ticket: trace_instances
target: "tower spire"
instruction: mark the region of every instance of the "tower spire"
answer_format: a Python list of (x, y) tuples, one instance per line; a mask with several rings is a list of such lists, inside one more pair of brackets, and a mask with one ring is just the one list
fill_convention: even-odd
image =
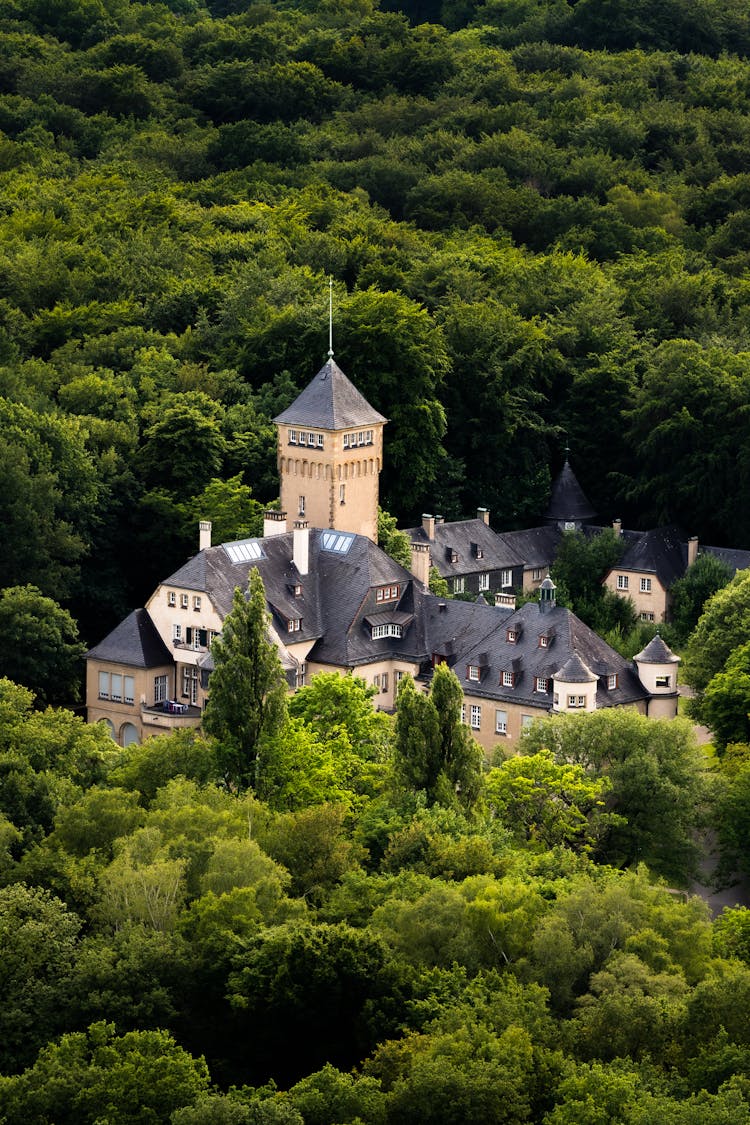
[(333, 346), (333, 319), (332, 312), (333, 290), (333, 281), (332, 277), (329, 277), (329, 344), (328, 355), (329, 359), (332, 359), (334, 355)]

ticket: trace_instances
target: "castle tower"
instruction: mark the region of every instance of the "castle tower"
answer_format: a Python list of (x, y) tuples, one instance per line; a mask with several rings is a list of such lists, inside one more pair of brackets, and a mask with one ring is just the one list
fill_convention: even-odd
[(383, 428), (387, 420), (372, 407), (344, 374), (331, 357), (295, 401), (274, 420), (278, 430), (278, 460), (281, 508), (292, 519), (306, 519), (311, 527), (354, 532), (377, 542), (377, 514), (379, 494), (379, 475), (382, 465)]
[(555, 524), (562, 530), (581, 530), (582, 525), (593, 519), (596, 513), (586, 497), (566, 457), (564, 466), (552, 484), (550, 501), (544, 516), (545, 522)]

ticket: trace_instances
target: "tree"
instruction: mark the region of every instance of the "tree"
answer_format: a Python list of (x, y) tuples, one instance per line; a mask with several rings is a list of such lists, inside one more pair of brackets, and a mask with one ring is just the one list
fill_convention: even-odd
[[(571, 601), (571, 606), (577, 615), (593, 628), (605, 629), (613, 627), (615, 623), (604, 619), (610, 615), (606, 613), (605, 591), (602, 582), (605, 575), (619, 560), (624, 550), (624, 541), (611, 529), (606, 529), (591, 538), (580, 532), (566, 532), (562, 537), (551, 571), (552, 580), (561, 587)], [(631, 613), (633, 625), (636, 618)]]
[(5, 640), (0, 656), (0, 674), (33, 690), (42, 703), (69, 703), (79, 700), (85, 647), (78, 639), (78, 628), (70, 614), (34, 585), (8, 587), (0, 593), (0, 629)]
[(724, 670), (714, 675), (707, 685), (699, 704), (701, 719), (710, 729), (714, 737), (714, 745), (719, 753), (723, 752), (729, 743), (750, 743), (750, 643), (742, 645), (733, 651), (726, 662)]
[(671, 621), (678, 643), (684, 644), (695, 627), (709, 598), (720, 589), (727, 585), (731, 578), (731, 571), (721, 559), (711, 553), (704, 553), (699, 555), (683, 576), (673, 583), (670, 592), (672, 600)]
[(411, 567), (411, 549), (409, 539), (405, 532), (398, 530), (396, 518), (378, 506), (377, 529), (378, 545), (393, 559), (409, 571)]
[(277, 650), (267, 635), (269, 621), (263, 583), (257, 568), (250, 570), (247, 596), (239, 588), (234, 591), (232, 609), (225, 619), (221, 635), (212, 644), (214, 668), (209, 681), (209, 696), (204, 716), (203, 728), (219, 742), (219, 755), (224, 773), (228, 780), (242, 788), (255, 785), (257, 781), (262, 741), (280, 732), (286, 715), (286, 685)]
[(710, 597), (690, 638), (685, 654), (685, 678), (699, 692), (703, 692), (713, 677), (722, 671), (733, 650), (745, 643), (750, 629), (750, 571), (741, 571), (725, 586)]

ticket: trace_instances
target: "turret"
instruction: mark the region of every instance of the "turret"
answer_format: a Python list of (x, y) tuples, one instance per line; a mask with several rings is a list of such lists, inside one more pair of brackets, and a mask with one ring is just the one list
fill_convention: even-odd
[(596, 705), (597, 677), (575, 652), (562, 667), (553, 676), (553, 710), (558, 712), (595, 711)]
[(680, 658), (676, 656), (657, 633), (643, 650), (633, 658), (640, 681), (651, 697), (648, 703), (648, 713), (650, 717), (658, 717), (672, 718), (676, 716), (678, 700), (677, 675)]

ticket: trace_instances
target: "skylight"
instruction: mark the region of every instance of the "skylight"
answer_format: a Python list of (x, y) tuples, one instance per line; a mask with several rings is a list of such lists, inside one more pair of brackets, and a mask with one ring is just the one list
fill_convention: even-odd
[(347, 554), (355, 538), (353, 534), (343, 534), (333, 531), (327, 531), (322, 534), (321, 543), (322, 548), (326, 550), (342, 554)]
[(258, 542), (254, 540), (245, 540), (236, 542), (221, 544), (233, 564), (237, 564), (257, 560), (264, 557), (260, 546)]

